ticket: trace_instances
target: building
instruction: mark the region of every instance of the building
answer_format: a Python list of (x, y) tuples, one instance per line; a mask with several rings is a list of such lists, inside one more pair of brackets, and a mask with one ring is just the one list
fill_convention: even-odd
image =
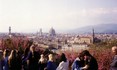
[(10, 38), (12, 37), (11, 28), (9, 25), (9, 33), (8, 34)]
[(42, 29), (40, 29), (39, 35), (42, 36), (43, 34)]
[(101, 40), (95, 36), (95, 32), (93, 28), (92, 30), (92, 43), (95, 44), (93, 43), (97, 43), (101, 42)]
[(52, 27), (49, 32), (49, 36), (56, 36), (56, 33), (54, 29)]
[(93, 28), (92, 31), (92, 43), (95, 43), (95, 33)]
[(79, 37), (74, 39), (74, 43), (81, 44), (91, 44), (92, 42), (91, 37)]
[(11, 27), (9, 25), (9, 35), (11, 35)]

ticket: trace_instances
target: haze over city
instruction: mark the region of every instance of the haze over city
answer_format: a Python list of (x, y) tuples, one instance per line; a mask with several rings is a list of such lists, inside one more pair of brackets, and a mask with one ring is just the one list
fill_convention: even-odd
[(117, 0), (0, 0), (0, 32), (8, 32), (8, 27), (11, 26), (13, 32), (35, 32), (42, 28), (44, 32), (46, 32), (52, 27), (58, 31), (64, 31), (73, 29), (90, 25), (105, 24), (117, 23)]

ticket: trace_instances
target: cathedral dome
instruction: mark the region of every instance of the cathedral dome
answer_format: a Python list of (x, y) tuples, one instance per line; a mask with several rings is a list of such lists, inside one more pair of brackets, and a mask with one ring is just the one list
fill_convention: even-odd
[(56, 32), (55, 31), (52, 27), (49, 32), (50, 36), (55, 36), (56, 34)]

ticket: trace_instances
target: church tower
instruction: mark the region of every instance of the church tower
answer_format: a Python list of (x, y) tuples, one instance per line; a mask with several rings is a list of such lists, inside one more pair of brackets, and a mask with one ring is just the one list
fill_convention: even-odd
[(42, 31), (42, 28), (41, 28), (39, 33), (40, 35), (41, 37), (43, 33)]
[(11, 27), (9, 25), (9, 35), (11, 35)]
[(11, 31), (11, 27), (9, 25), (9, 34), (8, 34), (11, 39), (12, 36)]
[(95, 39), (95, 32), (93, 27), (92, 32), (92, 42), (94, 45)]

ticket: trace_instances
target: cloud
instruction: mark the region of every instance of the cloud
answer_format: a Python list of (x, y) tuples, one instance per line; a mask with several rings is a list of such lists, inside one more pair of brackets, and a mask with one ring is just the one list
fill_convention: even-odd
[(62, 13), (58, 14), (56, 12), (56, 16), (52, 17), (51, 16), (51, 20), (53, 18), (61, 19), (66, 18), (78, 18), (85, 17), (83, 18), (87, 17), (85, 18), (90, 17), (97, 17), (101, 15), (107, 15), (108, 14), (112, 15), (115, 14), (113, 15), (117, 14), (117, 8), (110, 8), (112, 9), (106, 8), (99, 8), (87, 9), (83, 8), (85, 9), (80, 9), (67, 12), (63, 14)]
[(117, 14), (117, 8), (113, 8), (112, 12)]
[(112, 9), (106, 8), (97, 8), (95, 9), (87, 9), (87, 12), (86, 12), (88, 16), (94, 16), (92, 17), (97, 16), (108, 14), (117, 14), (117, 8), (110, 8)]
[[(51, 15), (46, 16), (45, 20), (46, 20), (44, 23), (47, 21), (52, 25), (56, 24), (58, 25), (54, 27), (56, 27), (63, 28), (61, 27), (65, 28), (63, 27), (69, 28), (73, 28), (74, 26), (77, 27), (85, 26), (90, 24), (91, 25), (95, 23), (97, 24), (104, 23), (109, 23), (113, 22), (111, 23), (116, 23), (116, 19), (115, 19), (117, 16), (117, 8), (110, 8), (112, 9), (106, 8), (93, 8), (87, 9), (83, 8), (83, 9), (72, 10), (68, 11), (66, 10), (62, 12), (58, 12), (58, 10), (56, 13), (52, 13)], [(67, 25), (69, 27), (67, 27), (63, 25)]]

